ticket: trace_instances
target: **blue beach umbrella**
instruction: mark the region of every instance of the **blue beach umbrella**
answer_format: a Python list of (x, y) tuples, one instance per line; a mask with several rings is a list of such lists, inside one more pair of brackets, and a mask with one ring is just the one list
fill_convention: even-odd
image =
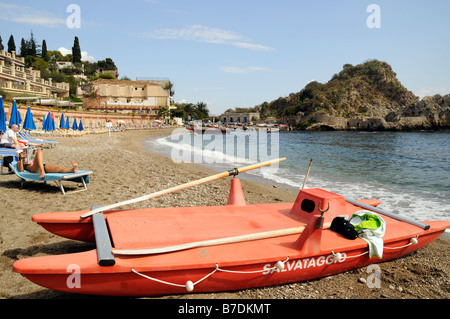
[(14, 124), (20, 125), (22, 121), (20, 114), (20, 113), (17, 108), (16, 101), (14, 100), (13, 102), (12, 109), (10, 117), (9, 126), (10, 127)]
[(69, 123), (69, 116), (67, 116), (66, 119), (65, 125), (65, 129), (69, 129), (70, 128)]
[(51, 112), (49, 112), (47, 116), (46, 115), (45, 120), (43, 124), (43, 130), (48, 131), (53, 131), (55, 129), (53, 121), (51, 117)]
[(24, 129), (31, 130), (36, 130), (36, 127), (33, 119), (33, 115), (31, 111), (30, 107), (28, 107), (24, 122), (23, 127)]
[(5, 132), (6, 132), (6, 116), (5, 114), (3, 102), (3, 99), (0, 95), (0, 131)]
[(77, 130), (78, 128), (76, 120), (76, 118), (74, 118), (74, 121), (72, 127), (73, 130)]
[(78, 129), (79, 131), (83, 131), (84, 129), (81, 118), (79, 124)]
[(56, 128), (54, 115), (52, 112), (51, 116), (51, 120), (52, 130), (55, 130)]
[(65, 124), (64, 115), (62, 112), (61, 117), (59, 128), (65, 128)]

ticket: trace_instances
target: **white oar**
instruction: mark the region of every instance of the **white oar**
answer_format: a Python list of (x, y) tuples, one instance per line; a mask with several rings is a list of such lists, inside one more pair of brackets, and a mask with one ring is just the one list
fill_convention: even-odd
[(236, 175), (240, 173), (262, 167), (267, 166), (286, 160), (286, 158), (280, 158), (260, 163), (251, 165), (237, 169), (237, 168), (229, 171), (220, 173), (194, 181), (183, 184), (164, 190), (149, 194), (136, 198), (105, 206), (94, 209), (82, 215), (81, 214), (81, 218), (86, 218), (94, 214), (115, 208), (121, 206), (143, 201), (170, 193), (202, 184), (232, 175)]
[[(223, 238), (189, 243), (172, 246), (158, 248), (146, 249), (123, 250), (117, 249), (112, 250), (113, 254), (118, 255), (145, 255), (165, 253), (189, 249), (203, 247), (211, 246), (234, 243), (265, 239), (296, 234), (302, 233), (305, 228), (304, 226), (292, 228), (263, 232)], [(332, 223), (326, 223), (323, 225), (323, 229), (329, 228)]]

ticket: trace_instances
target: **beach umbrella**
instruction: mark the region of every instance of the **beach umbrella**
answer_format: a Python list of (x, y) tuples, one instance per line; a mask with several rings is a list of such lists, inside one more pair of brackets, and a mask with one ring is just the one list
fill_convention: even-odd
[(12, 110), (10, 116), (9, 127), (10, 127), (14, 124), (20, 125), (22, 121), (20, 114), (20, 113), (17, 108), (16, 102), (15, 100), (13, 101)]
[(31, 111), (30, 107), (28, 107), (24, 122), (23, 127), (24, 129), (31, 130), (36, 130), (36, 126), (33, 119), (33, 115)]
[(56, 128), (55, 122), (55, 118), (53, 113), (51, 113), (51, 124), (52, 130), (55, 130)]
[(76, 118), (74, 118), (74, 121), (72, 127), (73, 130), (77, 130), (78, 128), (76, 120)]
[(66, 119), (65, 125), (65, 129), (69, 129), (70, 128), (69, 123), (69, 116), (67, 116)]
[(50, 111), (46, 117), (45, 116), (45, 121), (43, 123), (43, 130), (48, 131), (53, 131), (55, 129), (53, 121), (51, 116), (51, 112)]
[(65, 124), (64, 115), (62, 112), (61, 117), (59, 128), (65, 128)]
[(82, 122), (82, 120), (81, 118), (79, 124), (78, 129), (79, 131), (83, 131), (84, 129)]
[(3, 102), (3, 99), (0, 95), (0, 131), (5, 132), (6, 132), (6, 116), (5, 114)]

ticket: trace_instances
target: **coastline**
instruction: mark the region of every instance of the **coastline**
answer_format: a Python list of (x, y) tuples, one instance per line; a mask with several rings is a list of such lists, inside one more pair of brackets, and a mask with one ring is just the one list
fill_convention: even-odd
[[(146, 139), (170, 134), (171, 129), (139, 130), (113, 133), (110, 138), (107, 134), (94, 134), (81, 137), (50, 137), (60, 142), (56, 148), (44, 150), (46, 163), (69, 166), (73, 160), (77, 161), (80, 168), (93, 171), (88, 191), (62, 196), (60, 189), (53, 184), (26, 182), (21, 190), (19, 179), (14, 175), (7, 174), (0, 177), (0, 188), (2, 195), (0, 206), (0, 299), (88, 299), (93, 297), (57, 292), (37, 286), (18, 274), (12, 272), (12, 264), (18, 259), (50, 254), (60, 254), (92, 249), (93, 245), (75, 242), (61, 238), (49, 233), (31, 221), (32, 215), (45, 212), (84, 210), (94, 205), (106, 205), (161, 190), (217, 173), (196, 164), (176, 164), (166, 157), (145, 149), (142, 144)], [(442, 237), (434, 243), (412, 254), (396, 260), (379, 264), (382, 273), (381, 288), (371, 289), (359, 280), (368, 276), (364, 268), (316, 280), (273, 287), (249, 289), (240, 291), (217, 293), (164, 296), (157, 299), (286, 299), (309, 298), (313, 299), (376, 298), (403, 298), (407, 299), (424, 298), (446, 299), (450, 297), (450, 274), (447, 252), (450, 247), (450, 241)], [(225, 178), (151, 200), (127, 206), (127, 208), (225, 205), (228, 199), (229, 179)], [(247, 204), (276, 202), (293, 202), (298, 194), (282, 189), (241, 179)], [(67, 190), (71, 190), (71, 185), (67, 183)]]

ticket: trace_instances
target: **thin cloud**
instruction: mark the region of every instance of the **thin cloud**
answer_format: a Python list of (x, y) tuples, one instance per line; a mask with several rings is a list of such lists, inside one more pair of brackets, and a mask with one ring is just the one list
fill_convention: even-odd
[(225, 66), (226, 67), (221, 67), (221, 70), (224, 72), (229, 73), (233, 73), (237, 74), (242, 73), (251, 73), (261, 71), (267, 71), (270, 69), (263, 67), (256, 67), (254, 66), (242, 68), (241, 67), (237, 67)]
[(65, 24), (67, 19), (63, 18), (55, 17), (54, 15), (46, 11), (40, 11), (30, 7), (11, 4), (4, 3), (0, 3), (0, 20), (3, 20), (12, 22), (29, 24), (34, 25), (38, 25), (48, 27), (57, 27)]
[[(81, 60), (84, 61), (94, 62), (95, 60), (96, 59), (92, 56), (89, 56), (87, 51), (81, 51)], [(67, 55), (68, 54), (72, 54), (72, 50), (62, 47), (61, 47), (57, 50), (60, 51), (63, 56)]]
[(251, 50), (264, 51), (272, 51), (273, 48), (259, 44), (250, 43), (248, 39), (236, 32), (222, 29), (209, 27), (201, 25), (191, 25), (181, 29), (171, 29), (169, 28), (156, 30), (150, 33), (146, 33), (140, 34), (140, 37), (158, 39), (177, 39), (202, 42), (211, 43), (230, 45)]

